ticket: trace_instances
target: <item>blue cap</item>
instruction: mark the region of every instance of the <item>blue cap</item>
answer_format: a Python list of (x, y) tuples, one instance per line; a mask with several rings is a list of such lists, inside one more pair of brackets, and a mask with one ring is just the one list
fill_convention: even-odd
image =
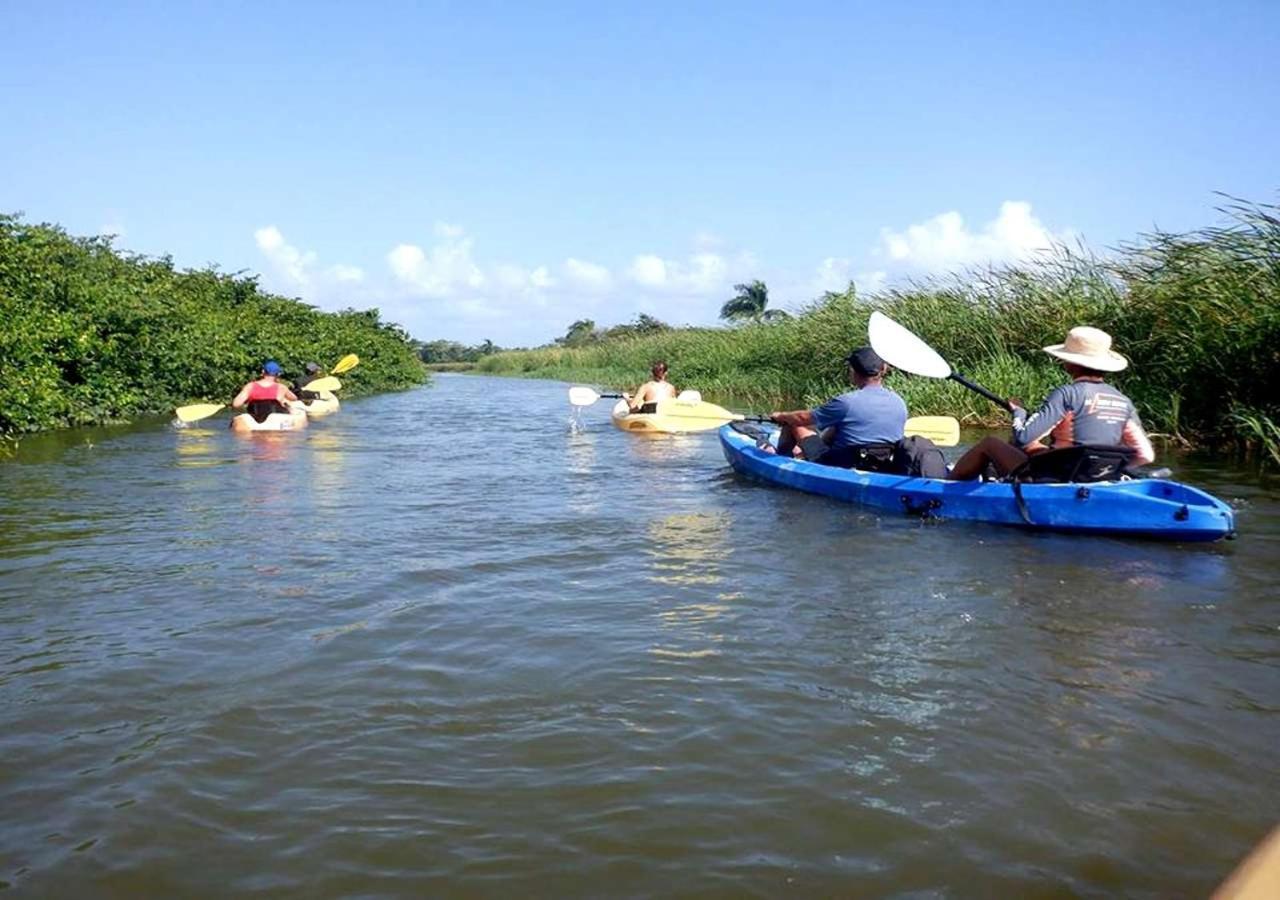
[(266, 375), (277, 376), (281, 373), (281, 368), (279, 364), (272, 360), (264, 363), (262, 370)]

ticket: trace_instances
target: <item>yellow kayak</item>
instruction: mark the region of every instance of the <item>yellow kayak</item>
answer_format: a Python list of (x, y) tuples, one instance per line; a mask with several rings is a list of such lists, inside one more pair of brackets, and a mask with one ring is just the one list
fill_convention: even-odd
[(621, 430), (631, 432), (674, 434), (713, 430), (729, 421), (741, 419), (741, 415), (733, 413), (719, 406), (696, 399), (679, 397), (675, 399), (658, 402), (654, 413), (630, 413), (626, 400), (620, 400), (613, 408), (611, 415), (614, 425)]
[(290, 408), (296, 412), (301, 410), (313, 418), (328, 415), (338, 410), (340, 406), (338, 398), (329, 391), (320, 391), (318, 399), (307, 401), (293, 401), (289, 403)]

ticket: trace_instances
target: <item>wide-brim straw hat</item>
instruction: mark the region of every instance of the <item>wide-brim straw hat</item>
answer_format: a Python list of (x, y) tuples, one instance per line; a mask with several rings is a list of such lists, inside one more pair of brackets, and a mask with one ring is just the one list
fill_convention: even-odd
[(1089, 326), (1079, 326), (1071, 329), (1063, 343), (1044, 347), (1043, 350), (1056, 358), (1095, 370), (1109, 372), (1117, 372), (1127, 368), (1128, 362), (1125, 357), (1111, 349), (1112, 339), (1105, 331)]

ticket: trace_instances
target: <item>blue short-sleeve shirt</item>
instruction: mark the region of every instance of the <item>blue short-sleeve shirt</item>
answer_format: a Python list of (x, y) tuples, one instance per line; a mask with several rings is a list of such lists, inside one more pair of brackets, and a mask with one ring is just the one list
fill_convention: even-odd
[(821, 430), (834, 426), (836, 431), (832, 444), (832, 448), (881, 443), (893, 443), (903, 438), (908, 409), (899, 395), (886, 387), (870, 385), (838, 396), (812, 411), (815, 426)]

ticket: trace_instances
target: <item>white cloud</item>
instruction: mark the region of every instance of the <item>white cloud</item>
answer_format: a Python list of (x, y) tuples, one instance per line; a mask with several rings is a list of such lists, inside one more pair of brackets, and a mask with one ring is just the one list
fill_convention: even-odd
[(486, 276), (472, 257), (472, 241), (459, 226), (439, 222), (434, 228), (438, 241), (428, 251), (414, 244), (399, 244), (388, 254), (387, 259), (393, 274), (402, 284), (425, 296), (439, 298), (450, 297), (467, 290), (474, 291), (486, 285)]
[(659, 257), (652, 255), (640, 255), (635, 258), (626, 273), (635, 281), (642, 286), (657, 288), (664, 288), (667, 283), (667, 271), (665, 262)]
[(685, 261), (669, 260), (648, 253), (636, 256), (626, 271), (627, 276), (641, 287), (667, 293), (702, 296), (724, 291), (736, 277), (746, 277), (755, 263), (753, 256), (744, 253), (731, 260), (717, 253), (702, 251), (691, 254)]
[(340, 264), (331, 267), (329, 271), (335, 280), (341, 282), (358, 282), (363, 280), (364, 276), (363, 270), (358, 267)]
[(1001, 204), (998, 216), (975, 233), (967, 227), (960, 213), (955, 211), (944, 212), (922, 223), (911, 225), (901, 231), (882, 228), (878, 252), (898, 265), (932, 271), (948, 270), (988, 262), (1008, 262), (1024, 260), (1070, 237), (1070, 233), (1053, 234), (1033, 215), (1031, 204), (1023, 201), (1006, 201)]
[[(338, 284), (350, 284), (364, 281), (364, 271), (358, 267), (344, 264), (337, 264), (324, 268), (318, 267), (316, 253), (304, 252), (289, 244), (279, 229), (272, 224), (255, 231), (254, 236), (258, 248), (267, 258), (276, 277), (283, 281), (282, 289), (289, 291), (301, 291), (323, 295), (329, 287)], [(318, 301), (324, 298), (312, 296), (308, 299)]]
[(612, 276), (608, 268), (604, 266), (570, 257), (564, 263), (565, 277), (573, 284), (586, 290), (596, 292), (605, 291), (611, 288), (613, 281)]
[(312, 281), (311, 271), (314, 266), (316, 258), (314, 253), (304, 253), (286, 242), (280, 230), (273, 224), (255, 231), (255, 240), (260, 251), (266, 256), (278, 273), (286, 278), (294, 288), (308, 288)]

